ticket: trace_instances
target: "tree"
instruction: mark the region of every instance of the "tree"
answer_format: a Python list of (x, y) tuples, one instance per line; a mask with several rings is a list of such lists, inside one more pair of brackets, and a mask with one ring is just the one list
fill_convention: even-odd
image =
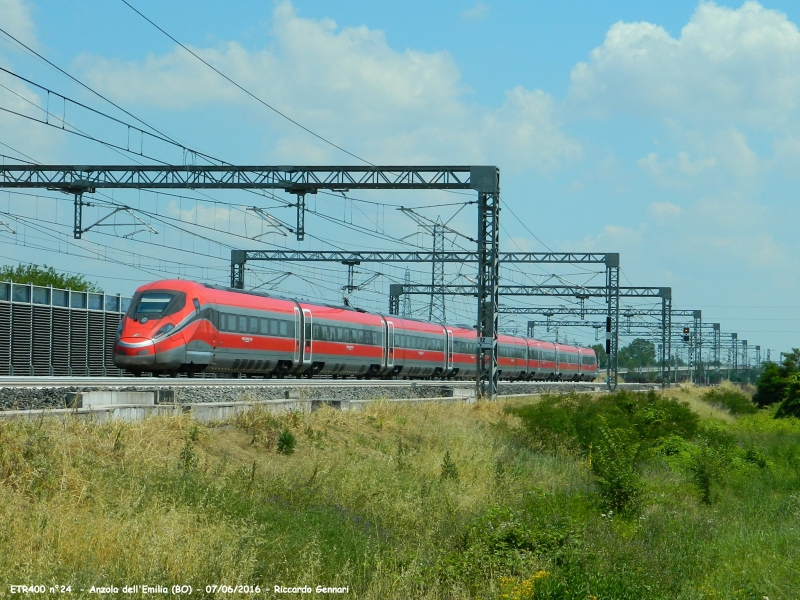
[(655, 365), (656, 351), (655, 345), (651, 342), (641, 338), (636, 338), (629, 345), (619, 350), (618, 360), (620, 365), (629, 368), (638, 368)]
[(602, 369), (606, 368), (607, 364), (607, 356), (604, 345), (600, 344), (595, 344), (590, 347), (595, 351), (598, 363), (598, 368)]
[(757, 382), (757, 390), (753, 397), (753, 402), (762, 408), (773, 404), (782, 402), (785, 396), (788, 385), (787, 379), (784, 375), (781, 367), (775, 363), (766, 363), (760, 376)]
[(70, 275), (56, 271), (52, 266), (43, 265), (25, 264), (21, 263), (14, 267), (7, 265), (0, 267), (0, 281), (10, 281), (16, 283), (31, 283), (38, 286), (52, 286), (56, 288), (80, 291), (101, 292), (101, 288), (96, 284), (87, 280), (84, 275)]
[(785, 379), (786, 385), (783, 399), (775, 414), (775, 418), (800, 417), (800, 373), (795, 372)]
[(757, 390), (753, 397), (753, 402), (762, 407), (781, 402), (781, 406), (777, 412), (775, 417), (792, 416), (800, 416), (800, 349), (794, 347), (791, 352), (783, 353), (784, 359), (781, 364), (769, 363), (765, 365), (757, 382)]

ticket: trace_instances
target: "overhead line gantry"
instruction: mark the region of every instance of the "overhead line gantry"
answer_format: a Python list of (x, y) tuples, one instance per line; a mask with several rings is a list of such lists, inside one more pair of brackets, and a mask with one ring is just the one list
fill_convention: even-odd
[[(447, 252), (391, 251), (301, 251), (279, 250), (231, 250), (231, 287), (243, 289), (245, 266), (248, 261), (338, 262), (346, 265), (359, 264), (363, 262), (388, 263), (427, 263), (438, 261), (445, 263), (480, 263), (480, 252), (460, 251)], [(617, 380), (618, 329), (619, 315), (619, 253), (537, 252), (499, 252), (498, 257), (500, 265), (519, 264), (604, 264), (606, 269), (606, 286), (602, 288), (591, 288), (596, 291), (602, 289), (608, 307), (604, 312), (607, 316), (606, 336), (609, 365), (607, 372), (609, 388), (616, 388)], [(390, 284), (389, 314), (400, 314), (400, 296), (405, 294), (477, 295), (476, 286), (437, 285), (424, 286), (425, 291), (419, 291), (423, 287), (404, 284)], [(584, 299), (598, 294), (585, 295), (582, 291), (559, 294), (553, 286), (549, 295), (574, 295)], [(507, 295), (504, 291), (516, 286), (500, 286), (500, 295)], [(542, 290), (542, 286), (527, 286), (526, 290)], [(538, 293), (523, 294), (521, 295), (543, 295)]]
[(497, 338), (498, 320), (500, 179), (498, 167), (492, 166), (267, 166), (130, 165), (2, 165), (0, 169), (0, 188), (42, 188), (60, 191), (74, 195), (75, 203), (73, 234), (77, 240), (86, 232), (82, 224), (83, 195), (101, 189), (245, 189), (282, 190), (297, 196), (297, 240), (303, 240), (305, 231), (305, 196), (323, 190), (344, 192), (355, 189), (392, 190), (472, 190), (478, 193), (477, 263), (478, 340), (476, 381), (480, 395), (493, 398), (497, 388)]

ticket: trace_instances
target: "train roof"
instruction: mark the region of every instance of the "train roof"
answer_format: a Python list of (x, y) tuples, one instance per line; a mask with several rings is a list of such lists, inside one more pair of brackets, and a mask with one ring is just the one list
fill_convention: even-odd
[[(160, 280), (143, 285), (138, 289), (145, 288), (152, 289), (160, 285), (167, 284), (191, 285), (200, 286), (213, 290), (294, 302), (307, 302), (334, 309), (378, 316), (390, 316), (356, 307), (341, 305), (337, 305), (301, 299), (275, 294), (250, 290), (246, 290), (219, 285), (180, 279), (171, 279), (169, 280)], [(572, 346), (520, 336), (509, 336), (499, 333), (499, 337), (511, 338), (515, 340), (528, 340), (540, 344), (555, 346), (566, 349), (575, 350), (579, 348), (587, 350), (593, 350), (588, 347), (580, 347)], [(437, 324), (417, 319), (390, 315), (391, 317), (428, 326)], [(477, 333), (474, 328), (460, 324), (455, 326), (443, 325), (453, 329), (457, 328)]]

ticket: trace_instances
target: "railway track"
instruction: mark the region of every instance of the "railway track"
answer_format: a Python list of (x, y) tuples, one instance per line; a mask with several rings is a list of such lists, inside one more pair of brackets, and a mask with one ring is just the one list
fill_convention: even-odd
[[(471, 381), (425, 380), (393, 380), (321, 379), (295, 378), (273, 379), (241, 378), (216, 378), (112, 377), (74, 377), (0, 376), (0, 388), (93, 387), (124, 388), (139, 387), (168, 389), (202, 387), (283, 388), (291, 387), (316, 388), (413, 387), (424, 387), (474, 388), (475, 384)], [(597, 382), (501, 382), (500, 386), (528, 387), (532, 390), (537, 389), (562, 389), (567, 386), (579, 389), (593, 388), (605, 385)]]

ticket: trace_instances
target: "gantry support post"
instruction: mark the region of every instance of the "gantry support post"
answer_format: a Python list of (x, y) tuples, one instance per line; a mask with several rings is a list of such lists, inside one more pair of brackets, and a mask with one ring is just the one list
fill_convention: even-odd
[(432, 262), (431, 283), (431, 292), (429, 308), (429, 321), (444, 324), (446, 321), (445, 298), (444, 291), (444, 263), (442, 259), (442, 255), (444, 251), (444, 227), (439, 223), (435, 223), (432, 228), (433, 244)]
[(732, 368), (733, 368), (734, 376), (736, 376), (738, 369), (738, 352), (739, 354), (738, 345), (738, 333), (731, 333), (731, 343), (733, 363)]
[(75, 196), (74, 207), (74, 224), (73, 231), (74, 239), (81, 239), (83, 230), (82, 225), (82, 209), (84, 204), (82, 198), (83, 192), (77, 192), (73, 195)]
[(618, 359), (619, 327), (619, 253), (608, 253), (606, 257), (606, 281), (608, 309), (606, 331), (607, 375), (607, 385), (609, 390), (615, 390), (618, 382)]
[(527, 337), (532, 339), (535, 337), (534, 334), (535, 327), (536, 323), (535, 321), (529, 320), (527, 323)]
[(317, 190), (314, 186), (308, 185), (294, 185), (289, 187), (285, 188), (285, 192), (296, 194), (297, 201), (295, 205), (297, 213), (296, 218), (296, 226), (295, 233), (297, 241), (304, 241), (305, 233), (306, 193), (316, 194)]
[(390, 284), (389, 303), (389, 315), (399, 315), (400, 296), (403, 294), (403, 284)]
[(347, 267), (347, 285), (343, 286), (343, 289), (349, 294), (356, 290), (358, 286), (354, 285), (354, 274), (355, 276), (354, 267), (360, 265), (360, 261), (350, 260), (345, 260), (341, 262)]
[(305, 199), (305, 193), (297, 193), (297, 210), (296, 235), (297, 241), (303, 241), (304, 237)]
[(742, 365), (743, 373), (747, 374), (748, 382), (749, 384), (749, 367), (750, 367), (748, 351), (748, 340), (742, 340)]
[(471, 180), (478, 193), (478, 268), (477, 291), (478, 310), (476, 372), (476, 389), (477, 397), (493, 400), (497, 393), (497, 354), (499, 287), (499, 217), (500, 209), (499, 170), (486, 168), (473, 169)]
[(83, 200), (83, 193), (93, 193), (97, 190), (87, 182), (80, 179), (76, 179), (66, 186), (60, 187), (61, 191), (74, 195), (74, 218), (73, 233), (74, 239), (81, 239), (84, 230), (82, 224), (82, 207), (87, 204)]
[[(402, 301), (402, 309), (400, 314), (405, 318), (411, 318), (412, 314), (410, 295), (404, 295)], [(410, 275), (410, 270), (406, 268), (404, 276), (404, 284), (408, 286), (411, 282)]]
[(694, 340), (694, 366), (695, 378), (694, 382), (699, 385), (703, 382), (702, 359), (702, 310), (696, 310), (693, 315), (694, 323), (694, 330), (693, 334)]
[(713, 351), (714, 361), (716, 365), (717, 375), (719, 373), (721, 366), (721, 351), (720, 344), (721, 340), (720, 327), (720, 323), (713, 323)]
[(243, 250), (232, 249), (231, 252), (231, 276), (230, 287), (236, 289), (244, 289), (244, 275), (246, 259), (246, 252)]
[(662, 388), (669, 386), (670, 378), (672, 325), (671, 288), (662, 288), (661, 292), (662, 304), (662, 345), (661, 343), (662, 350), (661, 357), (662, 369), (661, 378)]

